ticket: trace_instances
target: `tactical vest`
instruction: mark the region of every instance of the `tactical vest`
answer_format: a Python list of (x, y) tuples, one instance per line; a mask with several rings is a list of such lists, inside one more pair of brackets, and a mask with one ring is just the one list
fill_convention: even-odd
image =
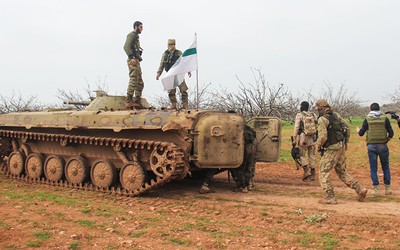
[(322, 147), (326, 148), (331, 145), (335, 144), (345, 139), (345, 129), (342, 123), (338, 118), (336, 113), (330, 113), (323, 116), (329, 120), (329, 124), (327, 130), (327, 140)]
[(140, 48), (139, 36), (136, 32), (132, 32), (133, 34), (133, 42), (131, 44), (131, 48), (134, 57), (141, 61), (141, 58), (142, 52)]
[(174, 64), (178, 59), (179, 58), (178, 54), (178, 50), (174, 50), (172, 53), (168, 50), (167, 50), (164, 52), (165, 56), (164, 67), (165, 71), (168, 71)]
[(369, 116), (366, 118), (368, 125), (368, 129), (366, 138), (367, 142), (367, 144), (377, 144), (386, 143), (387, 141), (387, 131), (385, 125), (386, 117), (381, 117), (377, 118)]

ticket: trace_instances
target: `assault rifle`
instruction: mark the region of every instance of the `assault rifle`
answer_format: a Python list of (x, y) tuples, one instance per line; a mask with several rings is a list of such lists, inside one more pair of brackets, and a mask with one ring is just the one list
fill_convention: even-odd
[(298, 146), (297, 147), (294, 141), (294, 137), (292, 136), (291, 135), (292, 148), (291, 153), (292, 157), (294, 160), (296, 164), (296, 169), (299, 170), (300, 165), (301, 167), (300, 156), (300, 150)]
[(397, 120), (399, 117), (396, 113), (398, 112), (394, 111), (388, 111), (384, 113), (386, 114), (390, 114), (392, 119), (393, 119)]

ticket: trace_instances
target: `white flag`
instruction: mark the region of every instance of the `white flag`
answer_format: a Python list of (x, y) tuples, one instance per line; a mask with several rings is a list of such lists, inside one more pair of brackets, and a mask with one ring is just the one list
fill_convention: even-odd
[(194, 39), (192, 45), (188, 49), (183, 52), (181, 56), (161, 79), (163, 85), (165, 90), (170, 90), (175, 88), (183, 82), (185, 74), (189, 72), (194, 71), (198, 69), (197, 56), (197, 36), (195, 33)]

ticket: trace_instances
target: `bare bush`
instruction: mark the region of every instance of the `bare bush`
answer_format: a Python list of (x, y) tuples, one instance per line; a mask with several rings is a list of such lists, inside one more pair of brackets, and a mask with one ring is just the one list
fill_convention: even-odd
[(391, 93), (386, 93), (386, 97), (392, 101), (393, 103), (389, 105), (389, 103), (387, 106), (385, 111), (400, 111), (400, 85)]
[(339, 88), (335, 89), (329, 81), (327, 81), (321, 93), (320, 98), (314, 98), (314, 100), (322, 98), (326, 99), (334, 109), (340, 113), (344, 118), (349, 118), (366, 114), (365, 113), (365, 107), (361, 106), (362, 101), (358, 98), (356, 92), (350, 92), (344, 84), (341, 84)]
[(44, 104), (39, 101), (38, 100), (37, 96), (31, 96), (23, 97), (18, 91), (18, 94), (14, 92), (9, 96), (0, 95), (0, 113), (22, 112), (23, 111), (34, 111), (41, 110), (47, 107), (48, 106)]
[(223, 91), (213, 92), (211, 98), (212, 102), (209, 102), (209, 108), (220, 110), (233, 110), (241, 114), (246, 118), (258, 116), (275, 116), (286, 119), (292, 119), (296, 111), (299, 104), (299, 97), (294, 97), (287, 87), (281, 83), (274, 86), (271, 85), (266, 81), (264, 76), (259, 69), (251, 69), (254, 77), (254, 83), (243, 83), (237, 76), (237, 78), (240, 83), (238, 92), (231, 92), (226, 88), (222, 88)]
[[(100, 76), (98, 80), (98, 81), (95, 82), (94, 88), (93, 89), (93, 85), (89, 84), (86, 78), (85, 79), (86, 83), (86, 87), (83, 88), (83, 90), (76, 90), (74, 91), (62, 89), (57, 89), (57, 95), (56, 93), (57, 98), (63, 102), (84, 102), (92, 100), (95, 98), (94, 93), (97, 91), (103, 91), (107, 93), (108, 91), (108, 86), (106, 83), (106, 77), (104, 77), (104, 80), (100, 79)], [(86, 105), (73, 104), (79, 109), (83, 109)]]

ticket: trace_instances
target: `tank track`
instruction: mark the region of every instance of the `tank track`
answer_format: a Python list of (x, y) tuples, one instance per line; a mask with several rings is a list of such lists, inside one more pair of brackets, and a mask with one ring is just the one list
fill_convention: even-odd
[(118, 187), (102, 188), (87, 183), (76, 184), (70, 183), (66, 180), (61, 180), (57, 182), (48, 180), (43, 177), (40, 179), (33, 179), (25, 174), (18, 176), (13, 175), (8, 171), (7, 162), (0, 162), (1, 167), (0, 170), (9, 178), (30, 183), (60, 187), (71, 188), (81, 190), (85, 190), (124, 196), (127, 197), (131, 197), (138, 196), (150, 190), (158, 187), (172, 180), (181, 178), (187, 171), (184, 156), (182, 149), (173, 143), (156, 141), (142, 140), (138, 140), (123, 138), (100, 137), (45, 133), (29, 132), (6, 130), (0, 130), (0, 138), (5, 138), (26, 140), (66, 142), (76, 144), (87, 144), (95, 146), (105, 146), (125, 148), (143, 149), (152, 150), (156, 148), (162, 148), (172, 152), (171, 156), (174, 160), (175, 164), (172, 164), (166, 171), (163, 176), (157, 176), (153, 179), (146, 181), (144, 185), (135, 190), (126, 190), (119, 186)]

